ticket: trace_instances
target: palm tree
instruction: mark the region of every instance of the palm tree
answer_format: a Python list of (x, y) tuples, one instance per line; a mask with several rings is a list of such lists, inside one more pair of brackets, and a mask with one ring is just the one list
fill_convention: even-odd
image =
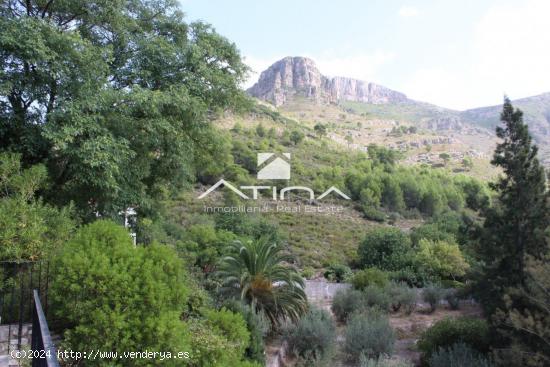
[(236, 241), (230, 245), (229, 254), (222, 259), (218, 273), (222, 280), (221, 291), (237, 298), (250, 305), (258, 312), (262, 312), (269, 320), (273, 327), (277, 327), (281, 322), (287, 319), (297, 321), (307, 310), (307, 297), (304, 291), (304, 280), (295, 269), (287, 265), (291, 261), (291, 257), (282, 253), (282, 248), (265, 240), (244, 242)]

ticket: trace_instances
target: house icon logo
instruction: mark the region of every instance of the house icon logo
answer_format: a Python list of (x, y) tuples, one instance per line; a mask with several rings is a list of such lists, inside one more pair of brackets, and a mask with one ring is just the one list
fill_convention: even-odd
[(284, 153), (280, 154), (272, 153), (257, 153), (257, 164), (258, 170), (257, 175), (257, 179), (266, 180), (290, 180), (290, 160), (291, 156), (290, 153)]

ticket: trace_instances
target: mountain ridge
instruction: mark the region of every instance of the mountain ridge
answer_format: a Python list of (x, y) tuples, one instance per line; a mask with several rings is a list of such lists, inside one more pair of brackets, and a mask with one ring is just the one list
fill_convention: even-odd
[(316, 102), (331, 103), (336, 103), (341, 100), (378, 104), (402, 102), (409, 100), (404, 93), (398, 92), (378, 84), (357, 79), (339, 76), (333, 77), (326, 76), (321, 73), (312, 59), (296, 56), (289, 56), (277, 61), (260, 74), (259, 80), (246, 92), (255, 97), (270, 102), (277, 106), (283, 105), (296, 95), (304, 96)]
[[(487, 130), (494, 134), (494, 128), (499, 124), (501, 105), (480, 107), (459, 111), (408, 98), (404, 93), (388, 88), (376, 83), (341, 76), (327, 77), (320, 72), (314, 60), (306, 57), (290, 56), (277, 61), (261, 73), (258, 81), (246, 92), (252, 96), (280, 107), (290, 104), (298, 98), (304, 98), (315, 104), (335, 104), (348, 111), (354, 111), (349, 105), (354, 103), (369, 107), (365, 110), (373, 118), (390, 116), (394, 119), (415, 124), (436, 131), (457, 131), (470, 128)], [(514, 100), (513, 104), (524, 111), (524, 120), (528, 125), (534, 139), (541, 149), (541, 159), (550, 167), (550, 92)]]

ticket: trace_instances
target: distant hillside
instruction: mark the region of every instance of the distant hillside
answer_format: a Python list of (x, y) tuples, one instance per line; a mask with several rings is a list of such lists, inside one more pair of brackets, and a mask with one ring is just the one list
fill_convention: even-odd
[[(343, 77), (325, 77), (319, 70), (313, 60), (303, 57), (287, 57), (278, 61), (262, 72), (257, 83), (247, 90), (250, 95), (293, 113), (295, 117), (306, 116), (311, 117), (317, 115), (313, 122), (335, 122), (324, 119), (322, 111), (329, 105), (335, 106), (345, 112), (359, 115), (366, 120), (378, 119), (389, 123), (406, 124), (437, 134), (459, 134), (458, 140), (468, 146), (477, 149), (486, 143), (486, 135), (494, 135), (494, 130), (499, 121), (501, 105), (473, 109), (464, 111), (457, 111), (422, 102), (411, 100), (404, 94), (374, 83)], [(540, 148), (540, 157), (546, 166), (550, 166), (550, 93), (512, 101), (515, 106), (521, 108), (525, 114), (525, 119), (536, 142)], [(493, 144), (485, 147), (492, 151)]]
[[(524, 113), (524, 120), (529, 125), (529, 129), (536, 142), (541, 147), (541, 156), (546, 165), (550, 167), (550, 93), (545, 93), (540, 95), (514, 100), (513, 105), (521, 109)], [(502, 106), (497, 105), (495, 106), (483, 107), (464, 111), (460, 113), (461, 119), (493, 130), (499, 122), (499, 118)]]

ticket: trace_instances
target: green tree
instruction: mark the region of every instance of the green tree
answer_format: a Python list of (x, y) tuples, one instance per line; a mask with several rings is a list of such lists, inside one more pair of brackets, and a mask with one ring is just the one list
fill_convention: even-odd
[(454, 279), (458, 277), (463, 277), (469, 268), (469, 265), (464, 258), (460, 250), (459, 246), (455, 243), (443, 241), (432, 241), (425, 239), (420, 239), (415, 260), (420, 268), (429, 275), (444, 279)]
[(465, 169), (470, 170), (472, 169), (474, 165), (473, 160), (469, 157), (465, 157), (462, 161), (462, 165)]
[(86, 1), (35, 1), (19, 2), (5, 1), (0, 4), (0, 94), (6, 98), (0, 98), (0, 137), (2, 149), (22, 153), (24, 165), (45, 162), (53, 185), (47, 196), (62, 204), (73, 201), (85, 217), (92, 218), (97, 214), (114, 216), (122, 209), (133, 206), (143, 213), (154, 209), (154, 200), (170, 189), (179, 187), (192, 178), (196, 159), (203, 151), (216, 148), (209, 139), (208, 114), (220, 109), (243, 105), (244, 98), (239, 86), (247, 69), (235, 46), (204, 23), (186, 24), (175, 0), (98, 1), (92, 6)]
[(325, 125), (321, 123), (317, 123), (314, 127), (314, 130), (316, 134), (320, 137), (322, 137), (326, 135), (327, 133), (327, 129)]
[(291, 257), (282, 253), (282, 248), (265, 240), (260, 240), (244, 242), (235, 241), (228, 249), (229, 254), (222, 259), (219, 269), (218, 274), (222, 281), (221, 293), (242, 300), (249, 304), (256, 310), (263, 313), (275, 328), (283, 321), (287, 319), (297, 321), (307, 310), (307, 299), (304, 289), (304, 280), (294, 268), (284, 264), (293, 262)]
[(266, 130), (262, 123), (261, 123), (256, 126), (256, 134), (260, 137), (264, 137), (266, 134)]
[(293, 130), (290, 134), (289, 139), (295, 144), (293, 145), (298, 145), (304, 138), (305, 136), (301, 131), (297, 130)]
[(499, 196), (493, 206), (483, 211), (485, 221), (479, 237), (477, 252), (484, 265), (483, 272), (477, 283), (480, 299), (488, 315), (493, 315), (497, 308), (504, 309), (504, 295), (508, 288), (521, 286), (526, 279), (525, 266), (526, 254), (539, 260), (545, 248), (545, 230), (550, 226), (550, 219), (547, 203), (548, 195), (545, 174), (537, 158), (538, 148), (532, 144), (527, 125), (523, 122), (523, 114), (519, 109), (514, 109), (510, 101), (506, 98), (500, 120), (505, 125), (497, 127), (497, 136), (503, 141), (498, 144), (493, 157), (492, 164), (502, 169), (504, 174), (491, 186)]
[(447, 153), (441, 153), (440, 155), (439, 153), (439, 158), (443, 160), (445, 165), (447, 165), (449, 163), (451, 156)]
[[(514, 361), (516, 365), (537, 366), (545, 366), (550, 365), (550, 249), (544, 258), (537, 260), (529, 257), (526, 263), (526, 279), (525, 284), (522, 288), (510, 290), (510, 294), (505, 296), (506, 309), (497, 312), (496, 317), (498, 321), (511, 328), (512, 331), (507, 333), (511, 341), (511, 345), (507, 351), (498, 355), (502, 365)], [(513, 300), (518, 297), (525, 297), (531, 301), (530, 307), (522, 309), (514, 308)]]
[(360, 264), (365, 267), (377, 267), (383, 270), (399, 270), (410, 261), (411, 251), (411, 243), (409, 237), (402, 231), (398, 228), (390, 227), (379, 227), (369, 230), (366, 234), (364, 239), (358, 249), (358, 255)]
[(70, 238), (76, 224), (71, 218), (72, 211), (70, 207), (59, 210), (43, 203), (41, 199), (35, 198), (37, 191), (46, 187), (47, 174), (44, 165), (35, 165), (25, 169), (21, 168), (20, 155), (3, 153), (0, 156), (0, 261), (17, 261), (26, 260), (35, 261), (45, 258)]

